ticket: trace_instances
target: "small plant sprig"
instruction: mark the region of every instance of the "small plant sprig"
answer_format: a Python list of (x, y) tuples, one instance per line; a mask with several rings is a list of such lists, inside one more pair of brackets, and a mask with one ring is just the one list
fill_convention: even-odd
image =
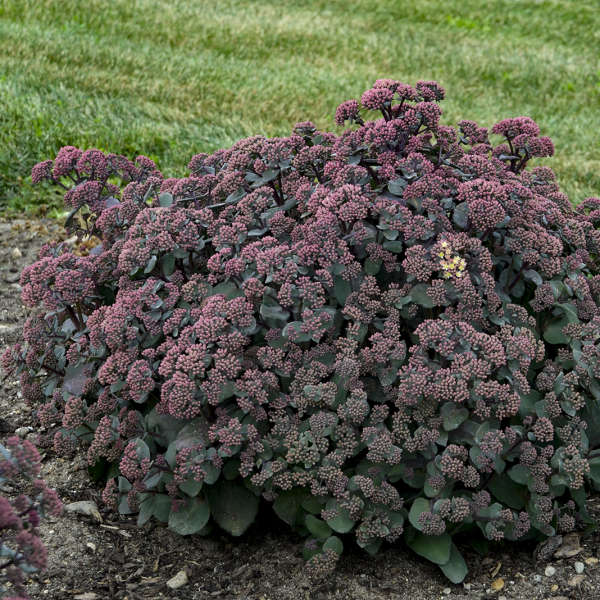
[(486, 128), (465, 119), (455, 128), (440, 123), (443, 88), (435, 82), (404, 83), (382, 78), (358, 100), (345, 101), (336, 111), (336, 123), (355, 125), (339, 135), (322, 131), (309, 121), (297, 124), (289, 138), (245, 138), (228, 149), (192, 157), (189, 178), (165, 178), (148, 157), (127, 158), (68, 146), (33, 170), (32, 179), (64, 185), (73, 214), (67, 225), (99, 243), (87, 256), (77, 256), (62, 244), (48, 244), (21, 277), (24, 302), (35, 310), (23, 330), (24, 341), (3, 354), (4, 370), (19, 376), (25, 398), (36, 407), (39, 420), (52, 432), (55, 449), (68, 454), (83, 444), (94, 478), (106, 480), (104, 500), (123, 513), (137, 513), (140, 525), (154, 517), (181, 534), (207, 533), (213, 523), (238, 536), (252, 524), (262, 497), (282, 520), (308, 538), (304, 553), (313, 574), (330, 570), (350, 538), (369, 553), (402, 537), (414, 551), (437, 564), (451, 581), (462, 581), (468, 568), (453, 540), (479, 534), (492, 541), (542, 538), (571, 530), (586, 517), (587, 489), (600, 483), (600, 316), (600, 198), (587, 198), (574, 210), (548, 167), (530, 166), (531, 159), (553, 155), (552, 143), (528, 116), (502, 120), (490, 130), (501, 142), (493, 144)]
[(29, 441), (12, 437), (7, 440), (5, 445), (0, 444), (0, 483), (4, 489), (13, 488), (22, 492), (12, 499), (0, 494), (0, 594), (8, 600), (27, 600), (22, 596), (3, 596), (9, 592), (5, 586), (8, 581), (12, 586), (12, 590), (22, 594), (25, 578), (46, 568), (46, 550), (39, 537), (37, 529), (42, 518), (49, 514), (57, 517), (62, 509), (62, 505), (55, 491), (48, 488), (45, 482), (40, 478), (40, 456), (34, 445)]

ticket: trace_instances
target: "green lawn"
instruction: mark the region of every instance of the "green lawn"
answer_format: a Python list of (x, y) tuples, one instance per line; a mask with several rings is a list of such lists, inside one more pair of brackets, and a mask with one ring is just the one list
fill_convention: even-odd
[(253, 1), (137, 0), (32, 0), (0, 0), (0, 209), (27, 210), (56, 199), (47, 189), (32, 188), (29, 178), (31, 165), (52, 156), (64, 144), (93, 147), (133, 156), (142, 152), (154, 158), (166, 175), (183, 175), (191, 154), (220, 148), (251, 134), (287, 135), (296, 121), (311, 119), (322, 128), (332, 129), (336, 105), (358, 95), (377, 78), (390, 77), (413, 83), (420, 79), (437, 79), (447, 90), (443, 119), (450, 125), (465, 117), (488, 126), (507, 116), (530, 115), (555, 142), (557, 156), (544, 162), (553, 166), (565, 191), (575, 203), (588, 195), (600, 195), (600, 11), (596, 0), (507, 0), (499, 1), (467, 0), (439, 2), (428, 0), (269, 0)]

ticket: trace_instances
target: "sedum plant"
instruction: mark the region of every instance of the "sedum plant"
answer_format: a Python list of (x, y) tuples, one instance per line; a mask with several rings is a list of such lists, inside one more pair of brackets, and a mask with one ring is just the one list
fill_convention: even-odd
[(0, 483), (3, 493), (17, 488), (21, 493), (11, 498), (0, 494), (0, 596), (6, 600), (26, 600), (25, 596), (6, 595), (15, 591), (22, 595), (24, 589), (23, 585), (25, 578), (46, 568), (46, 550), (38, 534), (38, 527), (42, 518), (49, 514), (58, 516), (62, 509), (62, 505), (55, 491), (50, 489), (40, 477), (40, 455), (32, 443), (14, 436), (0, 446)]
[(64, 188), (70, 212), (67, 222), (93, 250), (76, 254), (63, 244), (44, 245), (37, 262), (22, 272), (23, 301), (35, 310), (24, 327), (24, 342), (4, 353), (4, 369), (19, 374), (23, 391), (53, 435), (55, 450), (68, 453), (84, 444), (93, 477), (105, 480), (104, 501), (124, 514), (137, 513), (140, 526), (153, 517), (181, 534), (207, 533), (213, 524), (240, 536), (254, 520), (261, 497), (283, 521), (307, 538), (304, 553), (315, 575), (330, 570), (351, 538), (369, 553), (401, 538), (418, 554), (437, 564), (451, 581), (460, 582), (468, 570), (454, 540), (478, 533), (489, 540), (537, 539), (571, 530), (586, 518), (586, 485), (600, 483), (600, 335), (599, 198), (587, 198), (574, 210), (548, 167), (528, 167), (531, 158), (552, 156), (553, 144), (527, 116), (503, 120), (489, 131), (466, 119), (455, 128), (439, 124), (444, 91), (436, 82), (403, 83), (387, 79), (337, 109), (335, 122), (353, 126), (339, 135), (320, 131), (310, 122), (298, 123), (288, 138), (245, 138), (229, 149), (192, 157), (187, 178), (165, 178), (148, 157), (137, 159), (68, 147), (33, 168), (33, 182), (48, 180)]

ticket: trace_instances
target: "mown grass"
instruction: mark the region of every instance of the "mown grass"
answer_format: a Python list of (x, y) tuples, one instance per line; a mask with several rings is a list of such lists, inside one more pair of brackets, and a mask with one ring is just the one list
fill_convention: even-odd
[(443, 105), (445, 123), (471, 118), (486, 126), (508, 116), (530, 115), (555, 142), (557, 156), (545, 162), (554, 168), (564, 189), (574, 202), (600, 193), (600, 163), (598, 137), (600, 126), (600, 12), (596, 1), (560, 0), (449, 0), (443, 3), (431, 0), (300, 0), (288, 1), (100, 0), (0, 0), (0, 210), (31, 211), (44, 205), (55, 206), (58, 196), (45, 188), (33, 188), (28, 175), (34, 163), (52, 156), (64, 144), (92, 147), (133, 156), (143, 152), (155, 159), (166, 175), (182, 175), (192, 153), (215, 150), (250, 134), (287, 135), (296, 121), (310, 119), (323, 128), (332, 129), (334, 109), (342, 101), (357, 96), (378, 77), (391, 77), (413, 83), (419, 79), (436, 79), (448, 90)]

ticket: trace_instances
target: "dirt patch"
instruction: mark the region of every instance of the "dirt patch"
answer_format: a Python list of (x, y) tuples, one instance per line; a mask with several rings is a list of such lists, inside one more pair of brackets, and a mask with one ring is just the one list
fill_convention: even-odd
[[(160, 524), (150, 523), (138, 530), (134, 522), (105, 510), (100, 500), (100, 489), (89, 482), (85, 458), (80, 456), (68, 461), (47, 450), (43, 459), (43, 475), (50, 486), (55, 488), (65, 504), (82, 500), (94, 500), (100, 508), (102, 521), (81, 514), (64, 512), (63, 516), (46, 521), (41, 528), (42, 539), (48, 550), (48, 570), (32, 578), (28, 585), (30, 599), (83, 600), (201, 599), (212, 598), (259, 600), (351, 599), (372, 600), (394, 599), (429, 600), (440, 598), (473, 600), (486, 598), (535, 600), (594, 599), (600, 595), (600, 533), (581, 539), (581, 550), (575, 556), (534, 561), (534, 548), (530, 545), (497, 545), (486, 558), (464, 549), (470, 572), (464, 584), (452, 586), (437, 568), (410, 553), (400, 544), (388, 546), (373, 559), (354, 546), (343, 556), (336, 572), (320, 585), (311, 584), (303, 571), (302, 540), (292, 533), (266, 509), (259, 514), (259, 519), (242, 538), (234, 539), (223, 535), (179, 537)], [(26, 312), (20, 301), (19, 275), (22, 268), (35, 260), (40, 246), (47, 240), (61, 236), (61, 230), (53, 221), (0, 221), (0, 350), (18, 340)], [(0, 386), (0, 437), (4, 439), (20, 427), (34, 427), (32, 412), (21, 399), (18, 382), (7, 379)], [(187, 583), (174, 591), (165, 584), (180, 571), (186, 571)], [(600, 496), (590, 500), (590, 511), (600, 520)], [(576, 573), (576, 562), (583, 564), (583, 573)], [(35, 441), (36, 431), (27, 434)]]

